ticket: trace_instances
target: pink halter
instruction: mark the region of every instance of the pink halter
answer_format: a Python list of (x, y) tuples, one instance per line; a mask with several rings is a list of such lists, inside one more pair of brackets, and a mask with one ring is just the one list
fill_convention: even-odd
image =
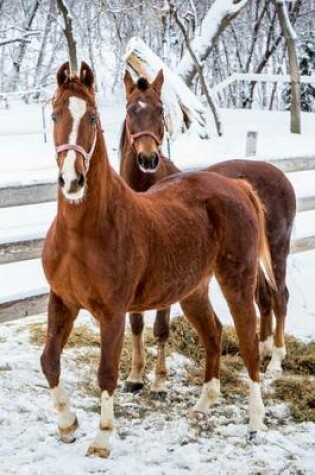
[(86, 170), (86, 172), (88, 172), (90, 163), (90, 160), (94, 152), (96, 143), (97, 133), (97, 129), (96, 127), (93, 143), (88, 153), (82, 146), (75, 144), (64, 144), (57, 146), (56, 147), (57, 159), (59, 153), (71, 150), (80, 153), (83, 157)]
[(158, 147), (160, 147), (162, 143), (162, 140), (157, 137), (154, 133), (146, 130), (132, 134), (130, 130), (129, 119), (128, 113), (125, 120), (127, 135), (128, 135), (130, 143), (134, 148), (134, 144), (135, 140), (143, 136), (149, 136), (154, 139)]

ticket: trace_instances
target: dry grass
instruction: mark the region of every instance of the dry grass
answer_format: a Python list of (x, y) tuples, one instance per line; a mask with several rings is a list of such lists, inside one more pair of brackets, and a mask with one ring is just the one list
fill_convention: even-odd
[[(94, 347), (100, 347), (100, 339), (99, 334), (95, 332), (87, 325), (76, 325), (73, 329), (67, 343), (67, 347), (87, 347), (85, 346)], [(30, 341), (33, 345), (38, 346), (43, 346), (45, 341), (46, 329), (46, 325), (39, 323), (37, 324), (33, 324), (29, 326), (30, 332)]]
[[(311, 375), (315, 376), (315, 342), (305, 343), (291, 336), (286, 336), (287, 356), (284, 362), (284, 371), (289, 374), (274, 383), (275, 392), (269, 397), (289, 403), (292, 415), (296, 421), (315, 421), (315, 381)], [(199, 342), (196, 332), (186, 319), (178, 316), (171, 321), (171, 329), (169, 341), (167, 345), (167, 354), (180, 353), (196, 364), (187, 366), (183, 382), (188, 385), (201, 385), (203, 378), (204, 351)], [(90, 396), (99, 396), (96, 374), (99, 361), (100, 345), (99, 334), (87, 325), (78, 325), (74, 329), (66, 346), (82, 348), (72, 356), (77, 367), (87, 368), (80, 383), (80, 389)], [(228, 398), (247, 395), (247, 387), (240, 376), (240, 371), (245, 367), (239, 355), (238, 340), (235, 331), (232, 327), (224, 327), (222, 339), (221, 378), (223, 395)], [(131, 331), (126, 331), (125, 342), (120, 362), (120, 374), (122, 379), (126, 379), (131, 367), (132, 343)], [(32, 324), (30, 328), (30, 340), (32, 344), (39, 346), (44, 345), (46, 327), (42, 324)], [(150, 350), (147, 352), (146, 373), (152, 371), (155, 364), (155, 358)], [(145, 334), (146, 347), (154, 347), (155, 345), (152, 329), (146, 329)]]
[(308, 375), (315, 375), (315, 343), (314, 341), (306, 343), (292, 336), (286, 336), (286, 343), (287, 355), (283, 363), (283, 367), (285, 371), (289, 371), (295, 374)]
[[(172, 351), (175, 351), (184, 355), (188, 358), (198, 361), (202, 360), (205, 354), (204, 350), (199, 342), (198, 336), (196, 331), (185, 317), (177, 317), (171, 320), (170, 331), (169, 345)], [(239, 355), (239, 348), (238, 339), (234, 328), (230, 326), (223, 327), (221, 347), (222, 345), (222, 355)]]
[(284, 377), (277, 380), (273, 383), (275, 390), (275, 397), (284, 401), (289, 405), (292, 417), (298, 422), (310, 421), (315, 422), (315, 379), (311, 377), (305, 376), (297, 378), (298, 377), (289, 376), (291, 377)]

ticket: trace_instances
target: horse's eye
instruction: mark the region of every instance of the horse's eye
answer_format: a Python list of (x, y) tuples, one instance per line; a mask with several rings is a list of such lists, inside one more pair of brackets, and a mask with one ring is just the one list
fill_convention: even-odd
[(56, 122), (57, 120), (57, 114), (58, 113), (54, 112), (51, 114), (51, 118), (53, 122)]
[(89, 120), (90, 124), (95, 124), (96, 122), (96, 115), (95, 113), (91, 113), (90, 115), (89, 113)]

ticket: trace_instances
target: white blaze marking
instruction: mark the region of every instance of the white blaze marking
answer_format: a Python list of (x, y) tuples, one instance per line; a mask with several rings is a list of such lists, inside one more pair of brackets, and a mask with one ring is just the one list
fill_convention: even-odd
[(256, 382), (250, 381), (250, 387), (249, 410), (249, 415), (250, 419), (249, 424), (249, 430), (255, 432), (264, 428), (265, 427), (263, 421), (265, 413), (264, 405), (262, 399), (261, 395), (260, 384)]
[[(72, 150), (69, 150), (66, 155), (61, 173), (65, 183), (64, 187), (62, 189), (66, 198), (74, 201), (82, 198), (84, 193), (84, 188), (80, 189), (77, 193), (73, 194), (69, 193), (71, 184), (71, 182), (77, 178), (77, 174), (75, 168), (76, 152)], [(72, 129), (69, 136), (68, 143), (73, 145), (77, 144), (78, 133), (80, 122), (82, 118), (86, 112), (87, 108), (86, 101), (82, 99), (77, 97), (71, 96), (69, 99), (69, 111), (73, 120)]]
[(138, 104), (140, 109), (144, 109), (147, 108), (148, 105), (146, 105), (148, 104), (142, 101), (138, 101)]
[(113, 396), (109, 396), (108, 391), (103, 391), (101, 395), (101, 412), (100, 429), (97, 434), (92, 444), (92, 447), (100, 449), (106, 449), (110, 452), (110, 446), (109, 439), (114, 427), (114, 421), (113, 400)]
[(212, 378), (209, 382), (203, 384), (202, 390), (200, 398), (195, 405), (192, 410), (195, 412), (201, 412), (205, 413), (213, 403), (220, 395), (220, 380), (216, 378)]
[(75, 421), (76, 417), (74, 413), (70, 411), (70, 403), (68, 395), (65, 389), (61, 383), (58, 386), (51, 390), (52, 397), (55, 408), (58, 414), (58, 427), (61, 429), (66, 429), (72, 426)]

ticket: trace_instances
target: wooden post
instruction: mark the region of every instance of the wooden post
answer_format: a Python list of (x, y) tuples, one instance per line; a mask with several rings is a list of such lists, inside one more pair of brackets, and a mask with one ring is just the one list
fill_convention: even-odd
[(256, 156), (257, 150), (257, 138), (258, 134), (257, 131), (249, 131), (247, 132), (246, 143), (246, 157)]

